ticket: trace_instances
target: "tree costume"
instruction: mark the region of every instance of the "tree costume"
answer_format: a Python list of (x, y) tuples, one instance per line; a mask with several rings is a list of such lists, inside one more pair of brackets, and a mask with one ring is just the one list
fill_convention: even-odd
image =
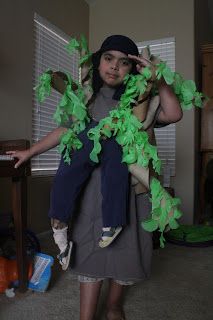
[[(161, 232), (160, 243), (163, 248), (164, 242), (163, 232), (167, 226), (173, 229), (178, 227), (176, 220), (182, 215), (176, 206), (181, 202), (176, 198), (172, 198), (161, 185), (152, 172), (160, 173), (161, 162), (157, 154), (157, 148), (149, 143), (149, 138), (146, 130), (152, 122), (159, 104), (159, 99), (156, 88), (156, 81), (163, 77), (167, 84), (172, 85), (175, 93), (179, 99), (183, 109), (187, 109), (191, 108), (193, 104), (199, 107), (202, 105), (202, 94), (196, 91), (195, 83), (191, 80), (186, 81), (178, 74), (173, 72), (162, 62), (150, 55), (149, 50), (145, 50), (141, 55), (150, 60), (150, 66), (143, 68), (142, 72), (136, 75), (127, 75), (125, 79), (126, 89), (121, 98), (116, 109), (110, 111), (109, 116), (101, 120), (96, 127), (91, 129), (88, 133), (88, 138), (94, 141), (94, 147), (90, 155), (91, 160), (97, 163), (99, 154), (101, 150), (100, 140), (109, 138), (114, 135), (118, 144), (122, 146), (123, 150), (123, 162), (127, 163), (130, 173), (138, 180), (135, 184), (136, 192), (141, 192), (142, 189), (151, 192), (152, 211), (150, 218), (142, 223), (144, 229), (151, 232), (157, 229)], [(73, 50), (78, 50), (80, 55), (81, 79), (80, 83), (74, 82), (70, 76), (57, 72), (48, 71), (40, 77), (40, 83), (37, 88), (39, 99), (42, 102), (46, 95), (50, 94), (51, 86), (63, 94), (63, 96), (58, 106), (54, 117), (57, 123), (63, 126), (71, 117), (73, 121), (70, 127), (62, 137), (59, 149), (63, 155), (65, 162), (70, 163), (71, 160), (70, 155), (72, 150), (81, 148), (82, 144), (77, 135), (85, 129), (87, 124), (90, 120), (87, 111), (87, 106), (91, 100), (93, 93), (91, 84), (92, 74), (92, 55), (88, 50), (85, 39), (82, 37), (79, 43), (75, 38), (71, 40), (67, 48), (72, 54)]]

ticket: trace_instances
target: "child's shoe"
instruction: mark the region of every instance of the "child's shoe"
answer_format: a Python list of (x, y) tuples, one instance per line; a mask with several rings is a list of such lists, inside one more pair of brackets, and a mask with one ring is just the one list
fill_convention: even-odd
[(59, 260), (59, 262), (62, 266), (62, 270), (66, 270), (68, 268), (70, 261), (72, 246), (73, 245), (72, 241), (68, 242), (67, 236), (68, 226), (65, 227), (61, 229), (52, 228), (53, 230), (53, 235), (55, 242), (58, 247), (60, 251), (60, 253), (57, 257)]
[(68, 266), (69, 268), (71, 254), (73, 243), (72, 241), (68, 241), (70, 242), (68, 243), (66, 248), (65, 251), (61, 252), (57, 257), (61, 266), (62, 266), (62, 270), (67, 270)]
[(105, 227), (107, 228), (102, 228), (102, 234), (101, 238), (99, 242), (99, 247), (103, 248), (109, 246), (112, 242), (117, 236), (121, 231), (122, 229), (122, 227)]

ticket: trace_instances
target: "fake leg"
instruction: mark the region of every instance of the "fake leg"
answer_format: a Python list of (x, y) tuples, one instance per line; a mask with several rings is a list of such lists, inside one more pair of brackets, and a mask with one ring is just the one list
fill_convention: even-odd
[(65, 223), (58, 221), (60, 220), (55, 219), (51, 219), (51, 223), (53, 232), (53, 236), (54, 240), (60, 251), (59, 255), (57, 257), (62, 267), (62, 270), (67, 270), (68, 266), (69, 266), (72, 248), (73, 243), (71, 242), (73, 241), (68, 241), (68, 234), (67, 236), (68, 227)]
[(123, 300), (124, 286), (113, 280), (110, 280), (108, 295), (107, 300), (107, 320), (125, 320), (125, 315), (123, 309)]
[(89, 176), (95, 165), (95, 164), (90, 161), (89, 156), (90, 152), (92, 149), (92, 142), (88, 140), (86, 134), (88, 130), (86, 130), (80, 134), (79, 137), (84, 144), (83, 148), (73, 154), (72, 159), (71, 165), (65, 164), (62, 159), (55, 178), (51, 194), (51, 198), (49, 216), (51, 218), (51, 222), (54, 234), (53, 236), (56, 244), (58, 245), (60, 251), (58, 258), (63, 270), (67, 269), (69, 265), (70, 258), (72, 246), (72, 242), (67, 240), (67, 224), (73, 213), (76, 199), (82, 188), (82, 187)]
[(129, 176), (128, 169), (126, 165), (122, 163), (122, 152), (121, 148), (117, 143), (113, 137), (103, 142), (103, 151), (101, 157), (102, 172), (101, 173), (101, 188), (103, 199), (102, 205), (103, 227), (102, 239), (100, 240), (99, 245), (101, 247), (106, 247), (115, 239), (122, 229), (122, 226), (126, 224), (126, 217), (128, 201), (129, 185)]
[(73, 153), (72, 160), (70, 165), (64, 163), (63, 159), (62, 159), (58, 170), (55, 177), (51, 193), (50, 206), (49, 217), (67, 223), (72, 216), (75, 206), (76, 200), (82, 189), (86, 181), (90, 175), (94, 168), (96, 164), (90, 160), (89, 155), (93, 147), (92, 142), (87, 139), (87, 136), (80, 140), (83, 142), (84, 146), (83, 148)]
[(80, 320), (94, 320), (96, 312), (100, 291), (102, 285), (102, 281), (97, 281), (93, 282), (80, 282)]

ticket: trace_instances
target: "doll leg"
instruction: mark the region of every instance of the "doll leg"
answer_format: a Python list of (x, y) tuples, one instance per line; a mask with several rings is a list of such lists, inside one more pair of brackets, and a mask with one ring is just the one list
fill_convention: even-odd
[(82, 152), (82, 158), (79, 158), (79, 155), (72, 158), (75, 158), (73, 162), (70, 166), (62, 163), (57, 173), (52, 190), (51, 195), (51, 199), (49, 215), (51, 219), (54, 240), (60, 251), (57, 257), (61, 265), (63, 270), (67, 269), (69, 265), (71, 253), (72, 245), (72, 241), (68, 241), (67, 231), (69, 230), (67, 225), (69, 220), (72, 216), (74, 210), (76, 199), (82, 188), (82, 187), (93, 169), (93, 166), (85, 162), (87, 161), (86, 156), (84, 157)]
[(117, 236), (122, 230), (122, 226), (126, 225), (126, 216), (128, 205), (129, 183), (129, 174), (128, 169), (126, 164), (122, 163), (122, 152), (121, 148), (117, 143), (114, 138), (108, 140), (103, 142), (103, 151), (101, 157), (102, 172), (101, 173), (101, 189), (103, 198), (102, 203), (103, 229), (102, 236), (99, 242), (99, 246), (103, 248), (109, 245)]
[(85, 137), (85, 140), (81, 139), (84, 145), (83, 148), (73, 153), (70, 166), (64, 162), (62, 158), (59, 168), (56, 174), (51, 192), (49, 217), (60, 221), (66, 223), (69, 221), (72, 216), (77, 198), (81, 191), (83, 186), (93, 170), (96, 164), (91, 161), (89, 157), (91, 151), (93, 147), (93, 143)]
[(72, 248), (73, 244), (72, 241), (68, 241), (68, 225), (56, 219), (51, 219), (51, 224), (53, 232), (53, 236), (54, 240), (58, 247), (60, 251), (60, 252), (57, 256), (58, 260), (62, 267), (62, 270), (67, 270), (68, 266), (69, 266)]
[(53, 187), (51, 192), (51, 196), (49, 216), (51, 219), (51, 223), (55, 242), (59, 248), (60, 252), (58, 258), (63, 270), (68, 269), (71, 254), (72, 242), (68, 241), (67, 234), (68, 227), (67, 224), (73, 213), (77, 196), (78, 196), (85, 182), (94, 168), (95, 164), (90, 160), (89, 155), (93, 146), (92, 142), (87, 137), (88, 128), (78, 136), (83, 143), (83, 148), (78, 151), (73, 153), (72, 160), (70, 165), (64, 163), (62, 158), (59, 168), (55, 177)]
[(115, 227), (119, 226), (126, 225), (127, 219), (126, 215), (128, 207), (129, 181), (129, 174), (127, 165), (124, 163), (122, 163), (122, 150), (120, 145), (116, 142), (114, 137), (103, 142), (103, 151), (101, 157), (101, 164), (102, 168), (101, 173), (101, 190), (103, 198), (102, 204), (103, 224), (104, 227)]

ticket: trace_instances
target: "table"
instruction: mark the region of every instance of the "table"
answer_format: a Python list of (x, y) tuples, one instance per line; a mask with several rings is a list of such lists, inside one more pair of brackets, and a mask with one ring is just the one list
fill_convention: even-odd
[(30, 162), (28, 162), (17, 169), (14, 168), (16, 160), (9, 156), (5, 155), (6, 151), (13, 150), (24, 150), (29, 148), (30, 144), (28, 140), (21, 139), (19, 140), (14, 140), (0, 141), (0, 177), (10, 177), (12, 180), (12, 209), (14, 221), (16, 242), (16, 250), (17, 262), (19, 285), (19, 291), (24, 293), (27, 289), (28, 275), (28, 265), (26, 249), (26, 239), (27, 217), (27, 178), (31, 173), (30, 166)]

